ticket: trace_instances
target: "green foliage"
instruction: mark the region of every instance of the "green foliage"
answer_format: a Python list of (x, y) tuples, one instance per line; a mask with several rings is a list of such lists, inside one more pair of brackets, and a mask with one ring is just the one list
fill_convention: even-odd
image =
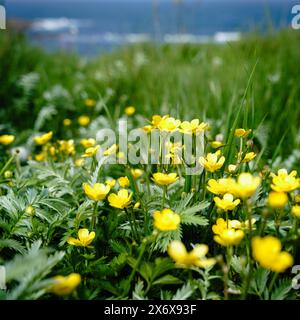
[[(11, 261), (5, 265), (6, 271), (6, 281), (8, 285), (7, 299), (37, 299), (46, 293), (47, 287), (54, 283), (53, 281), (44, 279), (50, 273), (52, 269), (64, 256), (64, 252), (56, 252), (52, 254), (44, 248), (41, 248), (41, 241), (35, 241), (24, 255), (18, 255)], [(18, 284), (11, 289), (9, 287), (11, 282), (17, 282)]]
[[(281, 210), (270, 209), (267, 198), (271, 188), (271, 173), (283, 167), (289, 170), (300, 168), (300, 137), (299, 126), (300, 114), (299, 33), (290, 31), (283, 31), (275, 35), (262, 36), (250, 35), (241, 41), (227, 45), (140, 45), (120, 49), (115, 52), (88, 60), (78, 56), (59, 53), (46, 53), (30, 46), (22, 36), (0, 33), (0, 134), (12, 133), (17, 138), (12, 146), (0, 145), (0, 263), (6, 267), (7, 291), (0, 295), (1, 299), (54, 299), (50, 289), (57, 275), (67, 276), (73, 273), (81, 274), (81, 283), (72, 292), (57, 299), (164, 299), (171, 300), (200, 299), (271, 299), (278, 300), (299, 298), (299, 294), (292, 289), (290, 272), (277, 274), (262, 268), (252, 258), (249, 227), (241, 227), (245, 235), (240, 245), (224, 247), (215, 242), (212, 226), (219, 217), (236, 219), (243, 223), (249, 216), (249, 207), (256, 222), (251, 231), (253, 236), (272, 235), (280, 239), (285, 250), (293, 254), (296, 259), (299, 254), (299, 224), (290, 213), (298, 191), (289, 194), (289, 204)], [(222, 151), (227, 161), (220, 171), (193, 177), (185, 175), (179, 166), (139, 165), (145, 172), (136, 180), (129, 174), (131, 167), (122, 165), (107, 165), (106, 159), (84, 158), (84, 163), (78, 164), (85, 150), (80, 143), (82, 138), (95, 138), (100, 128), (111, 128), (116, 131), (118, 119), (126, 117), (129, 129), (143, 127), (155, 113), (169, 114), (182, 120), (200, 119), (211, 124), (211, 130), (205, 133), (205, 153), (213, 152), (210, 142), (223, 135), (225, 145)], [(242, 172), (249, 172), (262, 177), (262, 183), (249, 201), (242, 200), (237, 210), (225, 212), (216, 208), (213, 194), (206, 190), (208, 180), (235, 176)], [(84, 194), (82, 183), (105, 183), (107, 179), (116, 179), (126, 175), (130, 178), (131, 205), (125, 210), (110, 206), (107, 197), (97, 203)], [(152, 216), (154, 212), (168, 207), (181, 218), (176, 230), (163, 231), (155, 229)], [(168, 256), (168, 247), (173, 240), (180, 240), (186, 245), (187, 265), (175, 263)], [(165, 190), (151, 181), (152, 174), (159, 171), (176, 172), (180, 178)], [(227, 165), (235, 162), (241, 148), (243, 152), (254, 151), (257, 155), (254, 161), (240, 164), (236, 173), (229, 173)], [(78, 231), (84, 228), (96, 234), (89, 245), (75, 246), (69, 238), (79, 239)], [(54, 133), (51, 143), (41, 147), (34, 142), (34, 136), (50, 131)], [(234, 136), (234, 129), (240, 127), (254, 129), (244, 144)], [(60, 150), (60, 140), (74, 141), (74, 149), (68, 156)], [(196, 244), (207, 243), (208, 253), (195, 261)], [(79, 115), (88, 115), (92, 122), (87, 126), (78, 126)], [(129, 105), (135, 106), (136, 114), (130, 118), (122, 111)], [(35, 156), (41, 152), (48, 153), (45, 161), (37, 162)], [(215, 264), (205, 268), (198, 265), (213, 257)], [(87, 98), (95, 100), (95, 106), (90, 108), (84, 104)], [(71, 118), (71, 126), (63, 126), (64, 118)], [(119, 189), (118, 182), (110, 192), (115, 194)], [(54, 147), (54, 155), (49, 156), (49, 147)]]

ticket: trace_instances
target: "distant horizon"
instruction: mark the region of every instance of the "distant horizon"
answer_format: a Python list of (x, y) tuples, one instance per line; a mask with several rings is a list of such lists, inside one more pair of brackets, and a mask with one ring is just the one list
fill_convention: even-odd
[(154, 17), (153, 4), (151, 0), (56, 0), (8, 0), (4, 2), (7, 9), (7, 17), (31, 22), (26, 32), (32, 41), (51, 50), (55, 48), (76, 48), (83, 54), (89, 55), (99, 51), (109, 51), (118, 46), (129, 44), (153, 41), (169, 43), (192, 43), (215, 42), (221, 43), (238, 40), (243, 33), (257, 31), (263, 33), (268, 29), (270, 20), (275, 29), (289, 27), (291, 8), (294, 2), (274, 0), (246, 0), (242, 2), (237, 0), (184, 0), (183, 5), (178, 6), (171, 0), (157, 0), (157, 9)]

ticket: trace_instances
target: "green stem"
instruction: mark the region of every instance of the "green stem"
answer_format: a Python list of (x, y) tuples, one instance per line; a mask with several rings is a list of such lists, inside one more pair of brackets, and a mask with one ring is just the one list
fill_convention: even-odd
[(132, 237), (135, 241), (138, 239), (136, 227), (133, 221), (133, 216), (132, 214), (130, 215), (127, 209), (128, 208), (124, 208), (124, 210), (127, 216), (128, 221), (129, 221)]
[(203, 193), (203, 200), (202, 198), (203, 202), (205, 200), (206, 192), (206, 170), (204, 170), (203, 177), (202, 185)]
[(165, 201), (167, 190), (167, 186), (163, 186), (163, 194), (162, 199), (161, 210), (163, 210), (165, 205)]
[(191, 188), (191, 177), (190, 175), (186, 175), (185, 178), (185, 182), (184, 191), (187, 193), (189, 193)]
[(97, 215), (98, 201), (96, 201), (94, 205), (93, 213), (91, 223), (91, 230), (95, 230), (96, 226)]
[(247, 201), (246, 204), (246, 208), (249, 226), (248, 243), (247, 253), (248, 259), (249, 271), (246, 277), (245, 284), (242, 296), (242, 298), (244, 301), (247, 297), (251, 281), (252, 275), (252, 271), (253, 265), (252, 267), (251, 252), (251, 247), (252, 227), (252, 222), (251, 205), (250, 207)]
[(229, 272), (227, 264), (224, 263), (223, 269), (224, 277), (224, 299), (227, 300), (228, 300), (229, 296), (228, 295), (228, 279), (229, 281), (228, 274)]
[(128, 280), (128, 283), (124, 292), (123, 296), (126, 296), (129, 292), (131, 285), (131, 283), (141, 262), (143, 256), (145, 251), (147, 242), (145, 241), (143, 241), (142, 245), (138, 258), (134, 267), (135, 268), (133, 268)]
[(261, 223), (260, 235), (262, 236), (264, 232), (267, 222), (267, 217), (268, 216), (264, 215), (262, 225)]
[(269, 290), (268, 289), (269, 293), (271, 293), (272, 290), (277, 279), (279, 274), (278, 273), (274, 273), (274, 274), (270, 283)]
[(242, 300), (246, 300), (248, 293), (248, 291), (250, 286), (252, 271), (253, 267), (250, 259), (249, 270), (249, 271), (246, 277), (246, 279), (245, 284), (242, 296)]
[(14, 159), (15, 157), (15, 155), (13, 155), (6, 163), (3, 167), (0, 172), (0, 176), (2, 176), (2, 175), (10, 165)]

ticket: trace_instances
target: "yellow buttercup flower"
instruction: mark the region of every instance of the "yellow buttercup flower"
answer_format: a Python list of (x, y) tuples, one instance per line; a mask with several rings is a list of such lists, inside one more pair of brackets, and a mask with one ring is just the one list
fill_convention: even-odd
[(85, 148), (87, 149), (88, 148), (94, 147), (96, 144), (96, 140), (92, 138), (88, 138), (90, 139), (82, 139), (80, 140), (80, 144)]
[(153, 215), (154, 221), (154, 226), (161, 231), (165, 231), (176, 230), (178, 227), (180, 223), (180, 216), (172, 211), (171, 209), (164, 209), (160, 212), (161, 211), (155, 211)]
[(36, 136), (34, 139), (35, 142), (39, 145), (43, 145), (50, 141), (51, 140), (53, 136), (53, 132), (51, 131), (45, 134), (40, 136)]
[(223, 142), (219, 141), (214, 141), (210, 142), (210, 143), (212, 147), (212, 148), (217, 149), (223, 147), (225, 144)]
[(68, 244), (80, 247), (88, 247), (91, 243), (95, 237), (95, 232), (89, 232), (89, 230), (87, 229), (80, 229), (78, 232), (78, 239), (72, 238), (74, 237), (69, 237), (67, 240)]
[(73, 292), (80, 283), (81, 281), (81, 277), (79, 274), (75, 273), (71, 273), (71, 274), (65, 277), (60, 275), (53, 278), (53, 279), (55, 283), (51, 286), (49, 290), (55, 294), (60, 296), (67, 295)]
[(216, 260), (213, 258), (206, 258), (208, 251), (208, 246), (203, 244), (198, 244), (189, 252), (187, 252), (186, 248), (181, 241), (174, 240), (170, 244), (168, 248), (168, 253), (170, 257), (174, 260), (179, 267), (191, 267), (193, 266), (202, 268), (206, 268), (210, 267), (216, 263)]
[(238, 178), (237, 182), (235, 185), (233, 193), (236, 197), (243, 198), (243, 199), (251, 197), (255, 192), (259, 186), (261, 182), (261, 178), (252, 176), (250, 173), (241, 173)]
[(134, 209), (138, 209), (140, 207), (141, 203), (140, 202), (136, 202), (134, 206)]
[(221, 156), (221, 152), (219, 151), (218, 151), (214, 153), (208, 153), (206, 157), (200, 157), (199, 159), (199, 163), (209, 172), (214, 172), (220, 169), (223, 165), (225, 161), (225, 157), (223, 156)]
[(64, 154), (69, 155), (74, 155), (75, 153), (75, 149), (74, 140), (60, 140), (59, 142), (58, 140), (59, 146), (59, 151)]
[(153, 114), (151, 123), (154, 128), (157, 128), (160, 123), (163, 119), (170, 117), (167, 115), (163, 117), (162, 117), (159, 115), (154, 115)]
[(218, 197), (214, 197), (214, 202), (216, 203), (217, 207), (225, 211), (231, 211), (233, 210), (239, 205), (240, 201), (239, 199), (234, 200), (234, 198), (232, 194), (226, 193), (225, 195), (224, 193), (223, 199), (221, 199)]
[(127, 116), (132, 116), (135, 112), (136, 111), (134, 107), (133, 106), (129, 106), (125, 108), (125, 112)]
[(107, 185), (111, 188), (113, 188), (115, 186), (116, 182), (116, 180), (114, 179), (108, 179), (110, 180), (106, 180), (105, 183)]
[(157, 126), (161, 131), (173, 132), (179, 129), (179, 127), (181, 123), (181, 121), (172, 117), (166, 116), (164, 116), (159, 122)]
[(115, 154), (116, 154), (117, 150), (118, 150), (118, 146), (115, 144), (113, 144), (113, 145), (104, 151), (103, 155), (105, 156), (109, 156)]
[(121, 177), (118, 179), (118, 183), (121, 188), (126, 188), (130, 186), (130, 182), (128, 178), (129, 177)]
[(282, 248), (280, 240), (272, 236), (267, 236), (263, 238), (259, 237), (254, 237), (252, 240), (252, 253), (254, 258), (262, 267), (270, 270), (276, 272), (284, 272), (285, 270), (293, 265), (293, 257), (287, 252), (281, 251)]
[(15, 136), (13, 135), (9, 135), (5, 134), (7, 135), (1, 135), (0, 138), (0, 144), (7, 145), (11, 144), (15, 139)]
[(57, 151), (55, 147), (54, 146), (50, 146), (48, 149), (48, 153), (53, 157), (56, 155)]
[(78, 122), (80, 126), (86, 126), (90, 123), (90, 119), (89, 116), (83, 115), (78, 118)]
[(142, 176), (143, 172), (143, 170), (139, 169), (131, 169), (131, 173), (134, 179), (137, 179)]
[(142, 130), (146, 132), (147, 133), (151, 132), (153, 128), (151, 125), (147, 125), (143, 127)]
[(247, 152), (242, 161), (244, 163), (252, 161), (257, 155), (253, 152), (249, 152), (248, 154)]
[(289, 192), (297, 189), (300, 185), (300, 179), (295, 177), (297, 176), (297, 171), (292, 171), (289, 175), (286, 169), (279, 169), (277, 175), (271, 173), (272, 178), (272, 183), (271, 187), (274, 191), (281, 192)]
[(84, 156), (83, 154), (82, 157), (86, 158), (88, 157), (92, 157), (96, 155), (100, 147), (99, 145), (94, 146), (96, 147), (91, 147), (86, 149), (85, 152)]
[(197, 128), (199, 125), (199, 119), (193, 119), (191, 122), (187, 121), (185, 121), (181, 122), (180, 127), (181, 128), (180, 131), (181, 132), (185, 134), (190, 134), (195, 133)]
[(70, 126), (72, 123), (71, 119), (66, 118), (66, 119), (63, 120), (63, 125), (66, 126)]
[(34, 216), (35, 212), (35, 208), (31, 205), (28, 205), (25, 210), (26, 214), (28, 214), (30, 216)]
[(123, 209), (129, 206), (131, 202), (132, 193), (128, 194), (130, 193), (125, 189), (120, 189), (117, 194), (113, 193), (108, 196), (108, 199), (110, 206), (121, 209)]
[(224, 231), (221, 234), (214, 236), (214, 240), (219, 244), (223, 246), (229, 246), (238, 245), (244, 237), (244, 232), (241, 230), (232, 229), (228, 229)]
[(166, 186), (172, 184), (178, 180), (177, 174), (175, 173), (163, 174), (165, 173), (154, 173), (153, 176), (152, 180), (157, 184), (161, 186)]
[(300, 218), (300, 206), (298, 205), (294, 205), (296, 206), (292, 206), (292, 210), (291, 211), (294, 216), (298, 218)]
[(76, 167), (80, 167), (84, 165), (84, 162), (85, 160), (81, 158), (80, 159), (76, 159), (75, 162), (74, 161)]
[(283, 208), (288, 202), (288, 197), (286, 193), (282, 192), (279, 192), (273, 191), (269, 193), (268, 200), (268, 204), (273, 208)]
[(227, 222), (223, 219), (219, 218), (216, 223), (212, 228), (213, 232), (217, 235), (214, 236), (214, 240), (219, 244), (223, 246), (227, 246), (238, 245), (244, 237), (244, 233), (241, 229), (240, 231), (241, 226), (240, 222), (236, 220), (232, 220)]
[(85, 101), (85, 105), (90, 108), (94, 107), (96, 105), (96, 101), (93, 99), (86, 99)]
[(232, 220), (228, 219), (226, 222), (223, 218), (218, 218), (215, 225), (212, 226), (212, 229), (215, 234), (219, 234), (223, 232), (228, 229), (240, 229), (242, 228), (242, 224), (240, 221), (236, 220)]
[(110, 190), (110, 186), (102, 184), (103, 183), (96, 183), (93, 185), (89, 185), (91, 184), (84, 183), (83, 186), (84, 191), (88, 198), (94, 201), (97, 201), (104, 200)]
[(35, 160), (39, 162), (41, 162), (45, 160), (46, 158), (46, 156), (44, 152), (42, 152), (40, 153), (35, 155)]
[(251, 132), (252, 131), (251, 129), (247, 130), (243, 129), (244, 128), (239, 128), (237, 129), (236, 129), (234, 134), (235, 134), (236, 137), (243, 138), (247, 137)]
[(187, 121), (185, 121), (181, 122), (180, 127), (180, 132), (181, 132), (185, 134), (194, 134), (204, 131), (208, 128), (208, 124), (203, 122), (201, 124), (199, 120), (200, 119), (193, 119), (191, 122)]
[(218, 180), (212, 179), (211, 178), (208, 182), (208, 186), (207, 189), (214, 194), (219, 195), (223, 195), (226, 193), (230, 193), (234, 190), (235, 184), (235, 180), (232, 178), (222, 178)]

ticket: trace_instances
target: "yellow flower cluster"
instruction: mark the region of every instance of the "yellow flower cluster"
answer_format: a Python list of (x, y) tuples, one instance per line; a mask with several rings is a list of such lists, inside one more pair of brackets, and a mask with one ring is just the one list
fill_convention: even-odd
[(47, 133), (42, 135), (38, 136), (35, 137), (34, 140), (38, 145), (43, 145), (47, 143), (51, 140), (53, 136), (53, 132), (51, 131)]
[(225, 221), (224, 219), (220, 218), (218, 218), (216, 223), (217, 224), (213, 225), (212, 229), (214, 233), (215, 234), (214, 239), (217, 243), (223, 246), (227, 246), (238, 245), (244, 237), (244, 233), (241, 229), (242, 225), (239, 221), (235, 220), (231, 220)]
[(79, 274), (75, 273), (71, 273), (71, 274), (65, 277), (60, 275), (53, 278), (54, 283), (50, 288), (49, 292), (50, 291), (59, 296), (62, 296), (67, 295), (73, 292), (80, 283), (81, 281), (81, 277)]
[(92, 185), (85, 183), (84, 182), (83, 187), (85, 193), (91, 200), (96, 201), (100, 201), (105, 199), (107, 195), (110, 191), (110, 186), (100, 183), (96, 183), (93, 185)]
[(178, 180), (178, 177), (176, 173), (171, 173), (167, 174), (158, 172), (159, 173), (154, 173), (153, 176), (152, 180), (157, 184), (161, 186), (167, 186), (171, 184), (172, 184)]
[(152, 118), (151, 125), (148, 125), (143, 128), (146, 132), (149, 132), (154, 129), (158, 129), (161, 131), (172, 132), (177, 131), (181, 132), (185, 134), (196, 134), (200, 132), (203, 132), (209, 128), (209, 124), (202, 122), (201, 123), (199, 119), (193, 119), (190, 123), (189, 121), (185, 121), (181, 122), (181, 120), (173, 118), (168, 115), (163, 116), (163, 117), (159, 115), (154, 115)]
[(170, 257), (174, 260), (179, 267), (194, 267), (192, 266), (203, 268), (207, 268), (213, 266), (217, 261), (213, 258), (206, 258), (208, 251), (208, 246), (203, 244), (199, 244), (195, 245), (191, 252), (187, 252), (186, 248), (181, 241), (172, 241), (168, 248), (168, 253)]
[(8, 145), (14, 142), (15, 138), (15, 136), (13, 135), (9, 135), (5, 134), (7, 135), (1, 135), (0, 138), (0, 144), (7, 145)]
[[(80, 221), (76, 226), (77, 238), (68, 237), (66, 241), (71, 246), (82, 248), (92, 248), (93, 240), (96, 247), (96, 233), (88, 230), (96, 230), (97, 214), (106, 210), (110, 206), (109, 213), (125, 219), (126, 228), (130, 228), (133, 243), (143, 245), (153, 240), (155, 249), (158, 241), (168, 241), (163, 245), (176, 266), (183, 268), (191, 268), (195, 271), (202, 272), (199, 268), (208, 268), (216, 264), (217, 258), (207, 258), (209, 249), (206, 244), (192, 245), (189, 252), (183, 242), (190, 238), (181, 240), (181, 230), (185, 231), (184, 226), (194, 219), (200, 226), (202, 218), (210, 224), (207, 240), (213, 236), (214, 244), (218, 243), (213, 253), (218, 254), (226, 251), (226, 259), (217, 260), (230, 268), (230, 254), (240, 255), (246, 249), (248, 263), (252, 265), (253, 259), (262, 267), (275, 272), (283, 272), (293, 264), (292, 246), (286, 248), (289, 252), (282, 251), (281, 241), (273, 236), (257, 237), (258, 233), (262, 235), (277, 232), (278, 237), (283, 234), (281, 222), (285, 219), (291, 221), (291, 239), (298, 239), (300, 211), (299, 179), (296, 171), (289, 172), (285, 169), (281, 169), (276, 173), (271, 173), (269, 178), (270, 169), (266, 166), (258, 174), (248, 162), (258, 158), (259, 152), (250, 151), (254, 142), (246, 139), (253, 133), (251, 129), (237, 128), (233, 133), (235, 146), (229, 146), (221, 133), (211, 137), (209, 124), (196, 119), (189, 121), (182, 121), (168, 115), (154, 115), (144, 130), (150, 132), (155, 129), (165, 133), (179, 132), (191, 136), (187, 137), (196, 140), (199, 133), (205, 134), (205, 155), (195, 159), (204, 168), (202, 176), (190, 176), (182, 170), (183, 158), (177, 155), (177, 151), (189, 148), (182, 142), (161, 142), (160, 148), (166, 143), (169, 151), (166, 157), (172, 160), (167, 164), (161, 163), (149, 167), (143, 164), (132, 166), (126, 164), (115, 169), (98, 171), (106, 176), (98, 175), (100, 182), (95, 182), (93, 173), (97, 165), (98, 152), (102, 146), (98, 145), (96, 140), (88, 135), (84, 138), (52, 141), (53, 131), (33, 137), (38, 149), (42, 151), (34, 156), (38, 162), (46, 159), (68, 161), (74, 171), (86, 177), (87, 172), (93, 178), (83, 185), (78, 197), (79, 206), (84, 196), (92, 216)], [(50, 291), (58, 295), (71, 294), (81, 282), (80, 274), (72, 274), (68, 276), (58, 276), (54, 278), (55, 282)], [(110, 160), (109, 156), (125, 157), (116, 143), (106, 149), (103, 147), (104, 160)], [(138, 119), (127, 119), (136, 113), (134, 106), (126, 106), (123, 115), (131, 124)], [(89, 115), (81, 115), (77, 120), (79, 125), (85, 127), (91, 123), (92, 119)], [(0, 144), (8, 145), (14, 141), (15, 137), (11, 135), (1, 135)], [(25, 211), (26, 215), (34, 218), (37, 208), (27, 204)], [(92, 99), (85, 99), (83, 104), (90, 109), (98, 104)], [(79, 225), (91, 218), (91, 227), (79, 229)], [(202, 211), (197, 207), (200, 201), (211, 203)], [(67, 118), (62, 121), (65, 127), (73, 126), (72, 121)], [(139, 235), (147, 229), (149, 220), (150, 230), (149, 234)], [(73, 128), (65, 128), (69, 135)], [(88, 132), (87, 128), (81, 128), (82, 133)], [(182, 202), (187, 208), (179, 208)], [(273, 215), (272, 225), (268, 219)], [(116, 214), (119, 210), (123, 210), (122, 214)], [(144, 214), (145, 229), (142, 224)], [(160, 191), (154, 184), (162, 188)], [(220, 218), (221, 213), (226, 219)], [(233, 215), (237, 220), (231, 219)], [(261, 214), (262, 218), (256, 219)], [(289, 233), (288, 227), (285, 232)]]
[(88, 229), (80, 229), (78, 232), (78, 239), (72, 238), (74, 237), (69, 237), (67, 240), (68, 244), (75, 246), (84, 247), (88, 247), (91, 243), (95, 237), (95, 232), (89, 232)]
[(235, 209), (239, 204), (240, 203), (240, 199), (238, 199), (234, 200), (234, 198), (232, 194), (226, 193), (225, 195), (224, 193), (223, 199), (221, 199), (218, 197), (214, 197), (214, 202), (216, 203), (217, 207), (225, 211), (231, 211)]
[(223, 195), (228, 193), (238, 198), (245, 199), (251, 197), (255, 193), (261, 182), (261, 178), (252, 176), (250, 173), (243, 173), (239, 175), (237, 180), (230, 178), (223, 178), (218, 180), (212, 179), (209, 180), (207, 189), (211, 192), (217, 195)]
[(117, 194), (113, 193), (108, 196), (108, 199), (110, 206), (120, 209), (123, 209), (129, 206), (131, 202), (132, 194), (133, 193), (129, 193), (128, 190), (124, 189), (120, 189)]
[(263, 238), (257, 237), (252, 238), (252, 253), (254, 258), (262, 267), (270, 270), (276, 272), (284, 272), (288, 268), (293, 265), (293, 257), (288, 253), (281, 250), (281, 244), (280, 240), (272, 236), (267, 236)]
[(206, 157), (200, 157), (199, 159), (199, 163), (204, 167), (206, 171), (210, 172), (214, 172), (220, 169), (223, 165), (225, 161), (225, 157), (221, 155), (221, 151), (219, 149), (217, 152), (213, 153), (208, 153)]
[(161, 211), (155, 211), (153, 215), (154, 221), (154, 226), (161, 231), (165, 231), (176, 230), (178, 227), (180, 223), (180, 216), (172, 211), (171, 209), (164, 209), (160, 212)]
[(277, 175), (273, 173), (271, 173), (272, 178), (272, 183), (271, 187), (274, 191), (281, 192), (290, 192), (300, 187), (300, 179), (296, 178), (297, 174), (297, 171), (293, 171), (289, 174), (286, 169), (282, 169), (278, 170)]

